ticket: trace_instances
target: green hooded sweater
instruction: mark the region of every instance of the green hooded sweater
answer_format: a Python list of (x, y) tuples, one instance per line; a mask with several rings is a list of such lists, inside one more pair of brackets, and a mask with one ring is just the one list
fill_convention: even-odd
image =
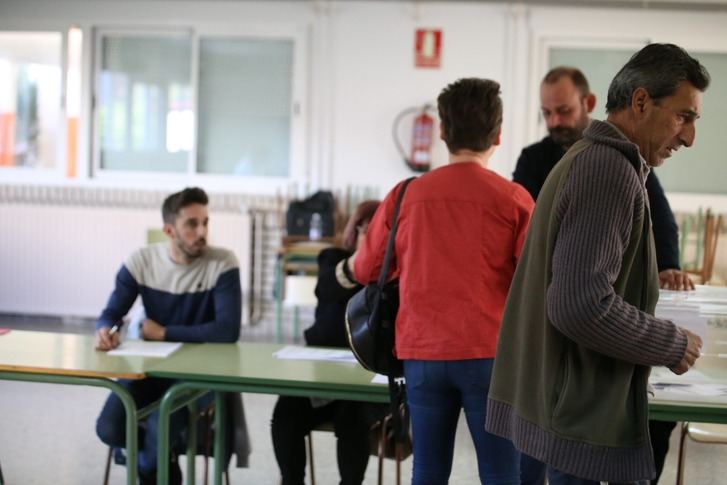
[(658, 277), (645, 183), (648, 170), (636, 146), (611, 124), (594, 120), (584, 134), (584, 138), (573, 146), (551, 172), (540, 193), (505, 308), (488, 400), (487, 431), (510, 439), (517, 448), (560, 471), (585, 479), (621, 482), (648, 479), (655, 475), (648, 433), (647, 381), (651, 365), (676, 366), (684, 355), (687, 342), (686, 335), (671, 322), (653, 317), (658, 295)]

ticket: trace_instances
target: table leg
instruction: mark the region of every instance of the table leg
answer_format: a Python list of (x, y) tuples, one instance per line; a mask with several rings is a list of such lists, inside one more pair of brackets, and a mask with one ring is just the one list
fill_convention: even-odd
[(196, 476), (195, 466), (197, 447), (197, 414), (198, 412), (196, 399), (187, 405), (189, 414), (188, 418), (187, 441), (187, 449), (186, 453), (187, 459), (186, 475), (187, 479), (186, 481), (187, 485), (194, 485)]
[(276, 262), (276, 288), (275, 292), (276, 298), (275, 306), (276, 312), (276, 343), (282, 343), (282, 322), (284, 281), (283, 266), (283, 261), (279, 258)]
[(222, 485), (222, 476), (227, 461), (223, 458), (226, 456), (225, 443), (225, 438), (227, 426), (226, 422), (225, 393), (221, 391), (215, 391), (215, 412), (214, 416), (215, 428), (215, 448), (214, 452), (215, 462), (215, 485)]
[(185, 382), (181, 382), (169, 388), (162, 399), (159, 407), (157, 465), (157, 483), (160, 485), (167, 485), (169, 473), (169, 447), (170, 417), (171, 413), (178, 409), (191, 403), (205, 394), (205, 390), (197, 390), (184, 395), (182, 393), (192, 390), (193, 386)]
[(299, 343), (300, 339), (300, 329), (299, 331), (300, 323), (299, 312), (299, 308), (296, 304), (293, 309), (294, 315), (293, 338), (294, 343)]
[(0, 372), (0, 380), (9, 380), (29, 382), (37, 382), (98, 387), (106, 388), (115, 393), (121, 400), (126, 412), (126, 439), (127, 461), (127, 485), (136, 485), (137, 480), (138, 434), (138, 418), (136, 405), (132, 396), (126, 389), (111, 379), (105, 378), (69, 376), (50, 374), (38, 374), (11, 372)]
[[(172, 412), (185, 405), (192, 399), (197, 399), (207, 392), (214, 391), (217, 408), (215, 412), (215, 484), (221, 485), (222, 479), (224, 448), (224, 434), (223, 430), (227, 429), (226, 418), (224, 407), (223, 392), (251, 392), (256, 393), (312, 397), (319, 397), (327, 399), (342, 399), (346, 400), (378, 402), (389, 402), (389, 393), (383, 393), (372, 396), (371, 391), (347, 391), (343, 393), (327, 388), (314, 389), (293, 387), (275, 384), (245, 382), (247, 383), (192, 381), (179, 381), (168, 389), (163, 398), (159, 409), (158, 454), (157, 485), (166, 485), (168, 480), (169, 432), (169, 419)], [(196, 393), (182, 394), (196, 389)]]

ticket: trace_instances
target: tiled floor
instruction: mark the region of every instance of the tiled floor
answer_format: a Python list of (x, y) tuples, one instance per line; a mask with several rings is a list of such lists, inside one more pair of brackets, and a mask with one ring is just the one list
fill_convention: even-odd
[[(0, 461), (7, 485), (96, 485), (101, 483), (107, 449), (99, 442), (94, 433), (94, 421), (108, 391), (96, 388), (4, 381), (0, 381)], [(269, 423), (276, 396), (245, 394), (243, 398), (253, 447), (249, 469), (231, 469), (232, 484), (277, 485), (280, 481), (270, 439)], [(688, 450), (686, 484), (727, 484), (727, 447), (689, 443)], [(460, 418), (451, 484), (478, 484), (476, 462), (465, 420)], [(333, 433), (315, 432), (314, 438), (316, 478), (319, 485), (338, 484)], [(92, 333), (92, 322), (59, 322), (53, 319), (0, 317), (0, 326), (37, 330)], [(676, 432), (661, 483), (668, 484), (675, 483), (676, 455)], [(123, 484), (125, 475), (123, 466), (112, 466), (111, 484)], [(365, 483), (369, 485), (376, 483), (376, 460), (371, 458)], [(394, 463), (386, 459), (384, 483), (394, 483)], [(403, 465), (403, 484), (411, 481), (411, 457)], [(202, 483), (202, 458), (197, 458), (198, 483)]]

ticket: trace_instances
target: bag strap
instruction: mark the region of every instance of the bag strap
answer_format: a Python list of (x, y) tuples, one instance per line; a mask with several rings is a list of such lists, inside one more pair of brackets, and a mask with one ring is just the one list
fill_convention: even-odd
[[(395, 452), (398, 456), (401, 452), (402, 444), (406, 442), (409, 436), (409, 415), (408, 408), (406, 404), (406, 391), (405, 386), (401, 381), (397, 381), (393, 376), (389, 375), (388, 380), (390, 403), (390, 412), (392, 416), (394, 432)], [(415, 177), (411, 177), (404, 182), (398, 195), (395, 208), (386, 251), (378, 283), (379, 288), (383, 289), (385, 285), (391, 259), (394, 249), (395, 236), (398, 225), (398, 218), (402, 201), (408, 185)], [(395, 358), (393, 352), (389, 357), (392, 362)]]
[(410, 182), (417, 177), (411, 177), (405, 180), (399, 193), (397, 199), (393, 215), (393, 219), (386, 250), (382, 267), (377, 284), (379, 288), (383, 288), (386, 282), (390, 263), (394, 248), (395, 237), (398, 225), (398, 217), (402, 201), (407, 188)]

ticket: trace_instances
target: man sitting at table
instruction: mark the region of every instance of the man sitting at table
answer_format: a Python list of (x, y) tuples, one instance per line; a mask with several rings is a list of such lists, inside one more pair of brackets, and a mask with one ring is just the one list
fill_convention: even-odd
[[(241, 317), (241, 292), (238, 262), (233, 253), (226, 249), (207, 246), (208, 219), (208, 196), (201, 188), (188, 188), (167, 197), (162, 205), (163, 230), (169, 239), (168, 243), (153, 244), (136, 250), (126, 261), (117, 273), (115, 287), (96, 325), (96, 349), (109, 350), (119, 346), (119, 328), (124, 317), (140, 294), (146, 315), (139, 331), (144, 340), (186, 342), (235, 342), (239, 338)], [(124, 406), (116, 394), (110, 394), (97, 421), (96, 432), (100, 439), (110, 446), (122, 448), (126, 443)], [(157, 410), (149, 416), (139, 431), (138, 473), (141, 484), (156, 483), (157, 428), (158, 416)], [(139, 408), (161, 399), (174, 381), (170, 379), (146, 378), (139, 380), (118, 380), (119, 384), (129, 390)], [(170, 421), (170, 435), (172, 442), (179, 441), (186, 423), (185, 409), (172, 414)], [(182, 479), (179, 465), (172, 459), (169, 484), (181, 484)]]

